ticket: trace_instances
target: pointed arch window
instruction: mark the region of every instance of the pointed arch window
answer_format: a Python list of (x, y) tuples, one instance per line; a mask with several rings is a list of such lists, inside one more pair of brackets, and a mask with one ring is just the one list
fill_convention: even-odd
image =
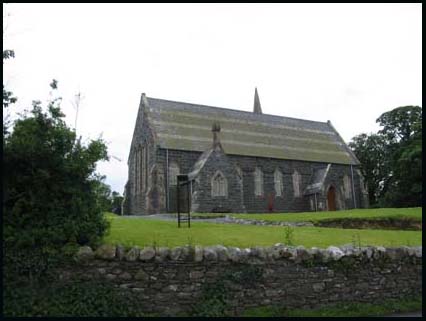
[(293, 183), (294, 197), (300, 197), (301, 195), (301, 190), (300, 192), (301, 186), (301, 177), (300, 173), (296, 170), (295, 170), (292, 176)]
[(137, 170), (137, 160), (138, 162), (137, 153), (137, 149), (134, 149), (133, 155), (132, 170), (132, 178), (133, 184), (132, 188), (133, 194), (136, 194), (137, 188), (137, 174), (136, 176)]
[(348, 175), (344, 175), (343, 181), (344, 189), (345, 198), (348, 199), (351, 197), (352, 190), (351, 181), (351, 180)]
[(236, 166), (237, 178), (238, 182), (241, 183), (243, 178), (243, 176), (242, 169), (238, 166)]
[(139, 176), (139, 180), (140, 188), (141, 190), (145, 190), (144, 179), (145, 181), (145, 170), (146, 166), (145, 157), (145, 148), (143, 145), (140, 150), (140, 155)]
[(146, 144), (144, 148), (144, 152), (145, 170), (143, 171), (143, 175), (145, 175), (145, 179), (143, 180), (144, 188), (144, 189), (148, 189), (148, 185), (149, 169), (149, 144), (147, 141)]
[(212, 186), (212, 196), (215, 197), (227, 197), (228, 193), (227, 188), (227, 181), (225, 177), (222, 172), (218, 171), (213, 175), (211, 184)]
[(256, 168), (254, 174), (255, 191), (255, 195), (258, 196), (262, 196), (263, 194), (263, 173), (261, 169), (257, 167)]
[(135, 178), (136, 192), (139, 192), (141, 187), (140, 184), (140, 176), (141, 168), (140, 170), (141, 163), (140, 165), (141, 157), (141, 150), (139, 146), (136, 151), (136, 155), (135, 170)]
[(169, 186), (176, 186), (177, 184), (177, 175), (181, 174), (180, 173), (179, 165), (175, 162), (171, 162), (169, 165)]
[(277, 168), (276, 169), (274, 173), (274, 177), (275, 195), (278, 196), (282, 196), (283, 192), (283, 176), (281, 171)]

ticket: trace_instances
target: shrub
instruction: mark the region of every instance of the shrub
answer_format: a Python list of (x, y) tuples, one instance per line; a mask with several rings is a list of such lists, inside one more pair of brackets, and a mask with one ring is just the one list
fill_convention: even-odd
[[(50, 101), (44, 113), (40, 102), (33, 102), (33, 108), (30, 114), (23, 115), (16, 121), (12, 132), (4, 136), (4, 170), (3, 227), (3, 251), (5, 272), (6, 276), (28, 275), (33, 276), (41, 275), (61, 260), (62, 247), (68, 244), (86, 244), (95, 245), (106, 232), (108, 224), (103, 215), (96, 191), (97, 179), (95, 172), (97, 160), (108, 160), (106, 144), (100, 139), (91, 141), (85, 146), (81, 141), (81, 137), (77, 140), (75, 131), (68, 128), (63, 119), (64, 115), (60, 109), (60, 98)], [(51, 83), (52, 89), (56, 89), (56, 82)]]
[(16, 287), (10, 287), (6, 288), (3, 294), (3, 311), (4, 315), (9, 317), (24, 316), (41, 316), (45, 317), (54, 316), (60, 316), (64, 317), (69, 316), (82, 317), (89, 316), (93, 317), (142, 316), (143, 312), (141, 306), (142, 298), (140, 293), (132, 293), (115, 288), (111, 285), (92, 281), (84, 282), (67, 284), (55, 283), (42, 286), (38, 285), (28, 285)]

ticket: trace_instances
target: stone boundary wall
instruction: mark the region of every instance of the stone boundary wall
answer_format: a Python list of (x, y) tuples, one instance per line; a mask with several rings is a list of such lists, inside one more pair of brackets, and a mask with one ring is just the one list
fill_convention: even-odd
[(141, 293), (143, 298), (141, 304), (147, 313), (157, 313), (164, 316), (174, 316), (180, 313), (190, 313), (200, 306), (218, 291), (226, 296), (226, 312), (236, 316), (248, 308), (273, 305), (291, 308), (315, 308), (341, 302), (367, 302), (372, 303), (393, 298), (401, 298), (422, 293), (422, 247), (401, 247), (397, 248), (344, 246), (340, 247), (331, 246), (326, 249), (293, 247), (277, 244), (269, 248), (257, 247), (241, 249), (235, 247), (213, 246), (206, 247), (194, 246), (186, 246), (173, 248), (133, 247), (127, 251), (122, 246), (102, 245), (94, 252), (89, 246), (81, 247), (75, 257), (77, 264), (61, 270), (59, 276), (63, 281), (84, 280), (99, 280), (113, 284), (124, 291), (133, 291)]
[(385, 219), (375, 218), (371, 219), (367, 218), (331, 218), (313, 222), (307, 221), (275, 221), (252, 219), (244, 219), (233, 217), (229, 215), (226, 215), (222, 222), (227, 223), (249, 225), (276, 226), (286, 226), (299, 227), (303, 226), (314, 227), (314, 226), (321, 227), (329, 227), (351, 229), (380, 229), (403, 230), (422, 230), (422, 222), (415, 219)]

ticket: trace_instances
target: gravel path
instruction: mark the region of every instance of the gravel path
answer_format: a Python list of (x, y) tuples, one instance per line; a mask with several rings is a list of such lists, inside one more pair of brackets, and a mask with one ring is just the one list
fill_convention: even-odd
[[(217, 223), (228, 224), (256, 225), (269, 226), (313, 226), (313, 224), (309, 222), (288, 222), (274, 221), (254, 220), (250, 220), (230, 217), (228, 214), (224, 217), (212, 218), (192, 218), (191, 216), (191, 221), (197, 221)], [(150, 219), (172, 221), (177, 221), (177, 216), (170, 214), (154, 214), (152, 215), (130, 216), (124, 216), (122, 217), (130, 218), (139, 219), (137, 218), (146, 219)]]
[[(135, 216), (136, 215), (122, 216), (123, 217), (127, 218), (142, 219), (151, 219), (158, 220), (173, 221), (177, 221), (177, 216), (172, 214), (155, 214), (151, 215), (147, 215)], [(225, 218), (214, 218), (206, 219), (192, 218), (191, 216), (191, 221), (213, 222), (216, 223), (228, 223)]]

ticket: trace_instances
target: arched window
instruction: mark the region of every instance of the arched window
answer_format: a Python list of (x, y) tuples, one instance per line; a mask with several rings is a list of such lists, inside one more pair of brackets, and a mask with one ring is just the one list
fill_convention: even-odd
[(137, 149), (134, 149), (133, 156), (132, 172), (133, 184), (132, 188), (133, 194), (136, 194), (137, 186), (137, 160), (138, 162), (137, 153)]
[(140, 188), (141, 190), (145, 190), (144, 178), (146, 177), (146, 173), (145, 171), (146, 167), (145, 154), (145, 148), (143, 145), (140, 150), (140, 155), (139, 176), (139, 180)]
[(282, 173), (277, 167), (274, 173), (274, 180), (275, 192), (276, 196), (282, 196), (283, 190), (283, 182)]
[(254, 174), (255, 191), (255, 195), (258, 196), (262, 196), (263, 194), (263, 173), (260, 168), (256, 167)]
[(139, 177), (141, 169), (140, 168), (140, 159), (141, 161), (140, 154), (140, 148), (139, 146), (136, 150), (136, 154), (135, 169), (135, 180), (136, 192), (139, 192), (140, 190), (140, 182)]
[(138, 187), (141, 192), (143, 189), (143, 181), (145, 173), (144, 174), (142, 166), (143, 162), (143, 156), (145, 152), (145, 148), (143, 147), (142, 146), (139, 150), (139, 161), (138, 168), (139, 176), (138, 174), (139, 180)]
[(147, 140), (144, 150), (145, 158), (144, 156), (145, 164), (145, 170), (143, 174), (144, 176), (145, 174), (144, 187), (146, 189), (148, 189), (149, 168), (150, 164), (149, 163), (149, 143)]
[(348, 175), (344, 175), (343, 179), (343, 183), (344, 189), (345, 198), (348, 199), (351, 197), (352, 190), (351, 181)]
[(240, 182), (241, 183), (243, 178), (243, 174), (241, 168), (238, 166), (236, 166), (237, 178), (238, 182)]
[(211, 181), (212, 187), (212, 195), (213, 197), (217, 197), (222, 196), (227, 197), (228, 193), (227, 188), (227, 181), (224, 175), (219, 171), (218, 170), (212, 178), (212, 183)]
[(173, 162), (169, 164), (169, 186), (176, 186), (177, 184), (177, 175), (181, 174), (180, 173), (179, 165), (177, 163)]
[(301, 190), (300, 192), (301, 184), (301, 176), (299, 172), (295, 170), (292, 176), (293, 183), (294, 197), (300, 197), (301, 195)]

